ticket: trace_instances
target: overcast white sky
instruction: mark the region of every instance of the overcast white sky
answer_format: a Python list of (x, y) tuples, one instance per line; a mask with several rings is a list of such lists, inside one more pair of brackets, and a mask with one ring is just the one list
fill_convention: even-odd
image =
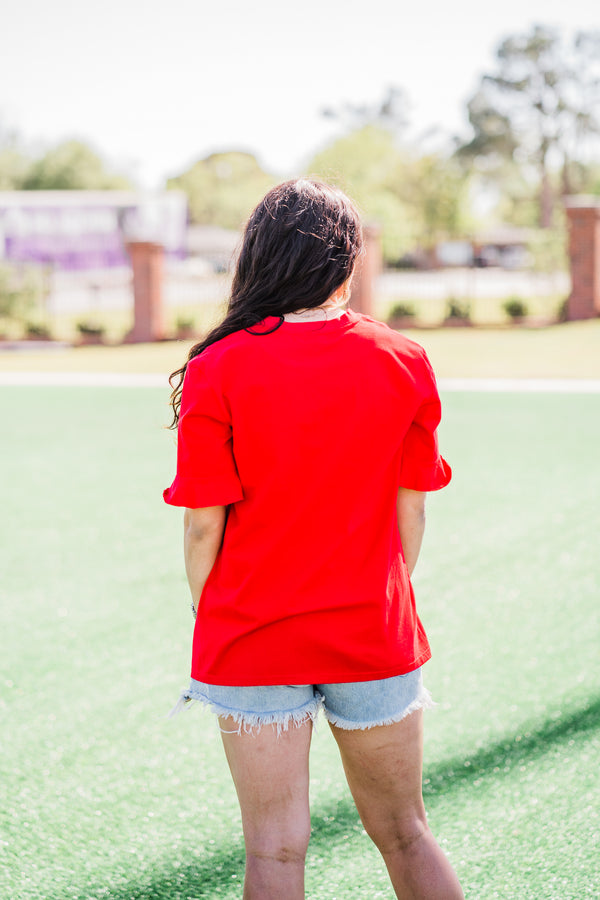
[(477, 84), (479, 75), (493, 65), (494, 49), (504, 35), (528, 30), (533, 23), (549, 24), (569, 33), (580, 28), (600, 28), (600, 6), (592, 0), (505, 0), (484, 3), (476, 0), (417, 0), (411, 4), (397, 0), (252, 0), (111, 0), (90, 4), (75, 0), (0, 0), (2, 31), (0, 58), (0, 127), (16, 129), (30, 145), (47, 146), (69, 136), (85, 139), (118, 167), (147, 187), (158, 187), (163, 179), (217, 149), (243, 149), (255, 153), (264, 167), (280, 175), (291, 175), (334, 133), (335, 126), (320, 117), (320, 109), (350, 101), (376, 102), (390, 84), (404, 87), (411, 102), (411, 131), (416, 133), (434, 125), (454, 133), (465, 129), (464, 106)]

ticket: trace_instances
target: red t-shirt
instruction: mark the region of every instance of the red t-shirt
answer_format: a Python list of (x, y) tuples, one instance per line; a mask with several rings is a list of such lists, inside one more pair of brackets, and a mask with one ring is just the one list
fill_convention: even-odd
[[(407, 673), (430, 658), (429, 644), (416, 612), (413, 592), (399, 539), (396, 499), (399, 486), (421, 491), (439, 490), (449, 482), (452, 472), (438, 452), (436, 431), (440, 418), (440, 405), (433, 373), (423, 348), (379, 322), (349, 310), (337, 319), (321, 322), (285, 322), (271, 334), (234, 333), (214, 344), (187, 365), (179, 421), (176, 479), (164, 493), (166, 503), (191, 508), (229, 506), (222, 546), (199, 601), (193, 645), (192, 678), (208, 683), (227, 685), (311, 684), (379, 679)], [(252, 331), (266, 331), (279, 321), (270, 317)]]

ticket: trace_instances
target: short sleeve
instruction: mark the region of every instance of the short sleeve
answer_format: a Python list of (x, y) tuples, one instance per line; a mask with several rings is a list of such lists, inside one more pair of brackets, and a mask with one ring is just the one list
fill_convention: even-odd
[(243, 493), (234, 458), (231, 422), (229, 411), (213, 373), (209, 373), (201, 358), (196, 356), (188, 365), (185, 376), (181, 402), (177, 444), (177, 473), (172, 485), (163, 492), (164, 501), (170, 505), (193, 508), (228, 505), (243, 499)]
[(438, 446), (437, 429), (441, 419), (441, 406), (433, 371), (427, 358), (423, 352), (424, 367), (419, 382), (421, 393), (421, 401), (405, 436), (403, 446), (399, 486), (418, 491), (434, 491), (443, 488), (450, 482), (452, 475), (451, 468), (440, 454)]

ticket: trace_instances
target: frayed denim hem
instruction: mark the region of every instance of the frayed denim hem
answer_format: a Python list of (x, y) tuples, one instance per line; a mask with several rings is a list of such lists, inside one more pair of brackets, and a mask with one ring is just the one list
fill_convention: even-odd
[(288, 730), (290, 724), (297, 727), (310, 720), (315, 724), (318, 713), (323, 703), (321, 696), (310, 700), (297, 709), (290, 711), (256, 712), (233, 710), (215, 702), (193, 688), (188, 688), (182, 692), (176, 704), (168, 714), (168, 718), (172, 718), (184, 710), (190, 708), (195, 701), (210, 709), (216, 716), (231, 718), (238, 726), (235, 730), (230, 732), (220, 728), (223, 733), (251, 733), (265, 725), (276, 725), (278, 735)]
[(413, 701), (406, 708), (396, 715), (369, 722), (358, 722), (345, 719), (333, 713), (324, 706), (324, 714), (329, 724), (333, 725), (343, 730), (367, 730), (376, 727), (394, 724), (402, 720), (412, 713), (421, 709), (426, 709), (435, 708), (436, 704), (427, 688), (421, 686), (418, 697)]

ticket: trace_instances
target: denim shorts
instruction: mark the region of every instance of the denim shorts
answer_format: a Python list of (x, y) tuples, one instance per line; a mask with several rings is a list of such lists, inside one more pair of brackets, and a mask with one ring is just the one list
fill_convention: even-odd
[(238, 732), (255, 730), (266, 724), (276, 725), (278, 731), (287, 730), (290, 723), (298, 725), (309, 719), (314, 721), (321, 707), (328, 722), (344, 730), (365, 729), (397, 722), (414, 711), (435, 705), (423, 684), (421, 668), (406, 674), (378, 680), (325, 684), (258, 686), (222, 686), (203, 683), (192, 679), (190, 688), (183, 691), (177, 704), (171, 712), (171, 717), (196, 701), (207, 706), (220, 717), (229, 717), (236, 723)]

